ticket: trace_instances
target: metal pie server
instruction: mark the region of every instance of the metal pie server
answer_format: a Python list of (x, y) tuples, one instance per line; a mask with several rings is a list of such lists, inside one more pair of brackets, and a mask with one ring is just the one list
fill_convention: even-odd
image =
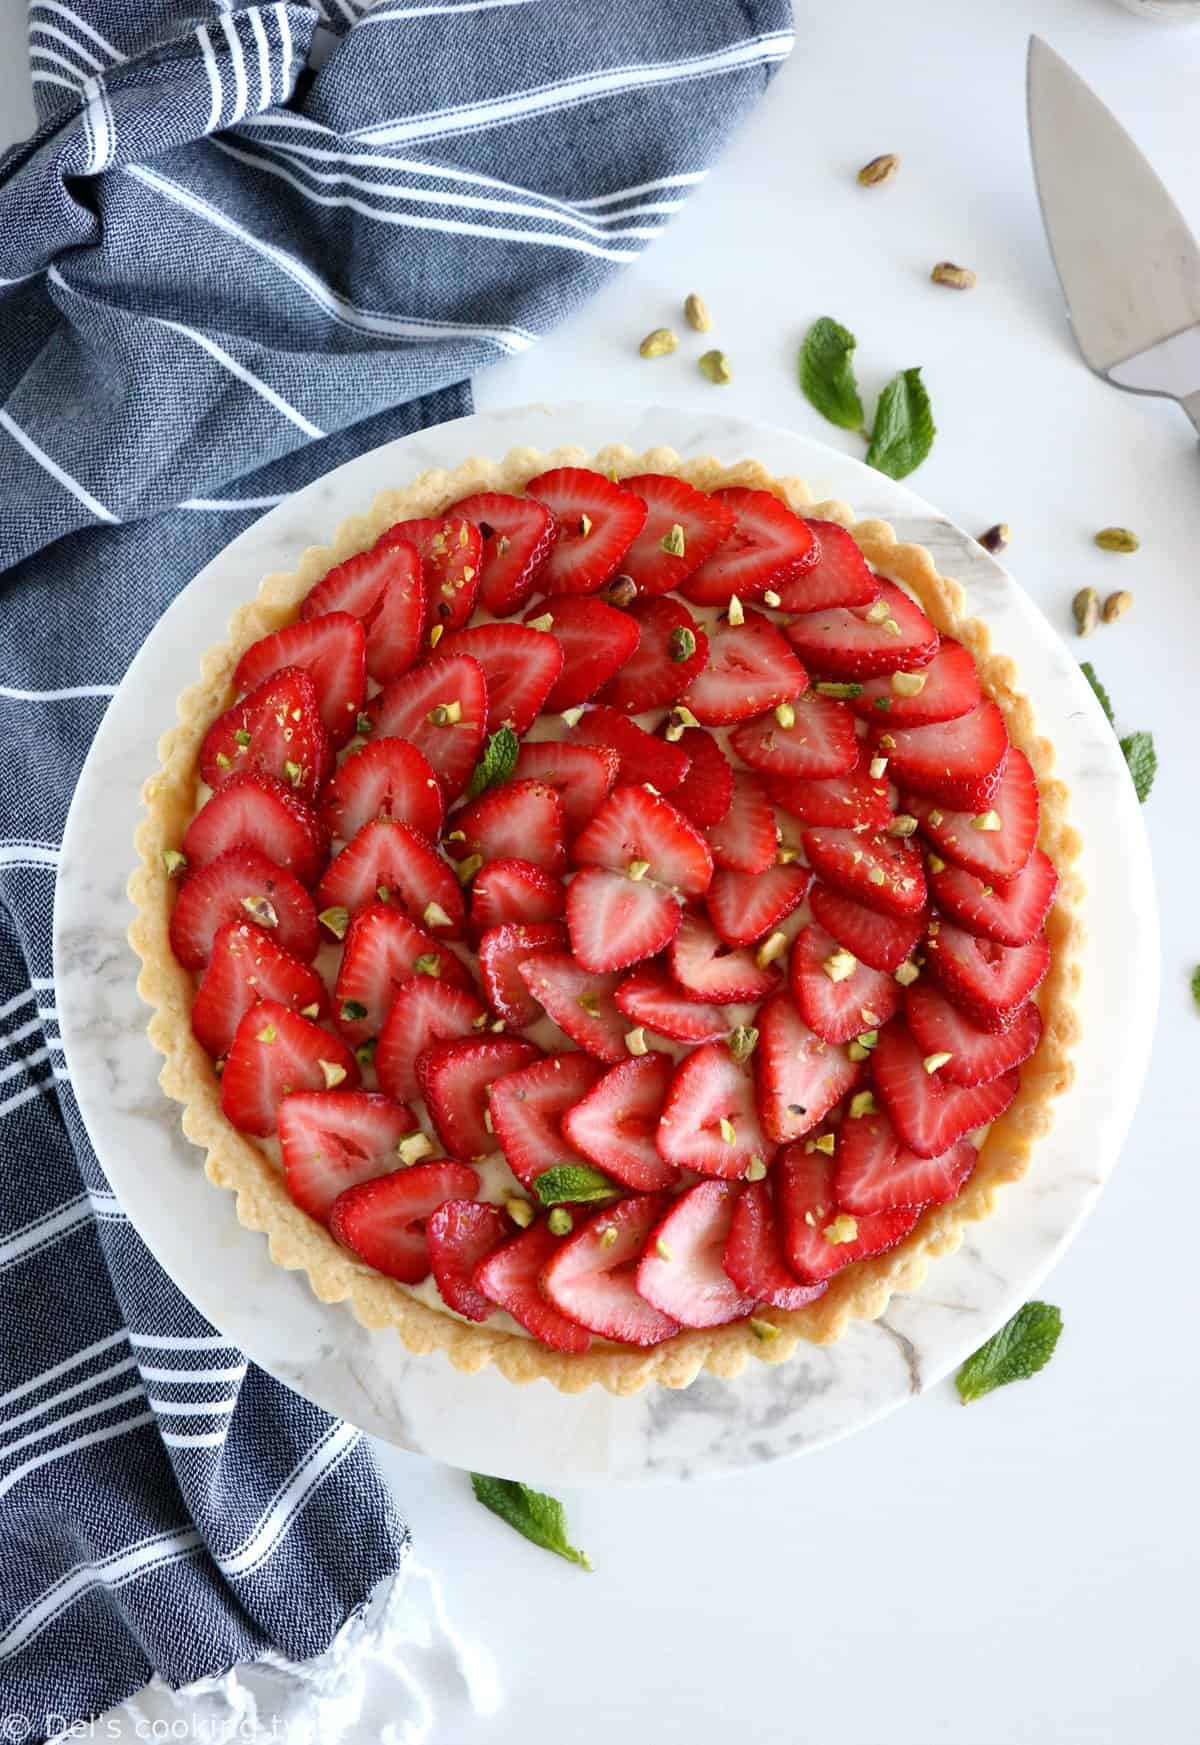
[(1134, 143), (1082, 80), (1039, 37), (1033, 36), (1028, 55), (1028, 113), (1033, 159), (1042, 215), (1078, 346), (1092, 370), (1119, 388), (1177, 399), (1200, 432), (1200, 247), (1159, 180)]

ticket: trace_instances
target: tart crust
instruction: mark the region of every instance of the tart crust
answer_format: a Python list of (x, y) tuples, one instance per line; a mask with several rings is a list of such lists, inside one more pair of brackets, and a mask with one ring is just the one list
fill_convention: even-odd
[[(179, 723), (159, 742), (160, 767), (143, 788), (147, 813), (135, 838), (140, 863), (131, 876), (128, 892), (137, 912), (128, 937), (142, 964), (137, 991), (152, 1010), (149, 1038), (165, 1059), (159, 1084), (182, 1107), (182, 1130), (205, 1154), (206, 1174), (215, 1185), (234, 1192), (240, 1223), (267, 1236), (272, 1260), (284, 1268), (304, 1271), (320, 1301), (345, 1302), (368, 1328), (393, 1327), (412, 1353), (442, 1352), (463, 1372), (494, 1365), (511, 1382), (544, 1378), (566, 1393), (598, 1384), (616, 1394), (634, 1393), (652, 1381), (674, 1388), (686, 1387), (702, 1369), (728, 1379), (750, 1361), (785, 1362), (803, 1342), (835, 1342), (852, 1320), (880, 1317), (894, 1292), (916, 1290), (931, 1259), (957, 1249), (967, 1224), (989, 1216), (1000, 1187), (1025, 1175), (1034, 1143), (1052, 1125), (1054, 1100), (1072, 1083), (1081, 939), (1080, 837), (1068, 820), (1068, 790), (1053, 774), (1053, 746), (1037, 734), (1032, 703), (1021, 691), (1015, 662), (992, 649), (988, 627), (967, 615), (963, 588), (939, 574), (928, 550), (898, 541), (891, 527), (880, 519), (857, 522), (848, 506), (838, 501), (815, 503), (802, 480), (773, 477), (756, 461), (725, 467), (709, 456), (685, 460), (668, 447), (637, 454), (615, 445), (592, 456), (572, 446), (545, 453), (520, 447), (500, 461), (471, 457), (453, 471), (431, 470), (401, 490), (382, 492), (367, 513), (343, 521), (328, 547), (309, 547), (292, 574), (272, 573), (231, 621), (228, 640), (204, 656), (200, 680), (178, 700)], [(737, 484), (768, 490), (798, 511), (846, 525), (875, 569), (910, 589), (939, 630), (960, 639), (975, 657), (983, 685), (1004, 713), (1011, 741), (1030, 757), (1040, 791), (1040, 844), (1056, 865), (1061, 880), (1047, 924), (1052, 966), (1037, 996), (1045, 1027), (1039, 1051), (1023, 1065), (1017, 1099), (987, 1133), (975, 1172), (956, 1201), (928, 1209), (898, 1248), (838, 1273), (823, 1296), (798, 1312), (761, 1308), (755, 1319), (775, 1323), (779, 1336), (764, 1341), (746, 1322), (682, 1333), (650, 1350), (598, 1345), (585, 1356), (556, 1353), (525, 1337), (434, 1310), (356, 1259), (290, 1200), (282, 1176), (262, 1149), (236, 1131), (221, 1113), (219, 1080), (190, 1027), (193, 979), (174, 959), (167, 939), (171, 897), (161, 854), (177, 844), (196, 807), (196, 758), (206, 728), (228, 702), (233, 669), (247, 646), (291, 619), (308, 590), (332, 565), (363, 550), (396, 520), (441, 513), (453, 500), (481, 490), (517, 492), (538, 472), (561, 465), (593, 466), (618, 478), (648, 471), (676, 474), (702, 490)]]

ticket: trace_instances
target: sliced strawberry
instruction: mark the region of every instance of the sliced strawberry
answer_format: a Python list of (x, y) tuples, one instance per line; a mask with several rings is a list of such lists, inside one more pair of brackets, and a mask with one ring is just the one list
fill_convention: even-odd
[(231, 778), (213, 793), (193, 819), (183, 838), (182, 848), (190, 868), (198, 869), (232, 848), (253, 849), (309, 886), (317, 881), (328, 856), (328, 836), (314, 811), (296, 796), (292, 789), (265, 775), (239, 774)]
[(481, 537), (481, 577), (478, 599), (482, 608), (495, 618), (505, 618), (514, 613), (533, 591), (539, 571), (553, 543), (555, 528), (553, 517), (542, 503), (497, 492), (480, 492), (451, 504), (446, 514), (474, 523)]
[(642, 713), (677, 701), (704, 669), (708, 658), (708, 637), (679, 600), (667, 596), (635, 601), (626, 616), (639, 630), (638, 644), (603, 690), (602, 702), (627, 714)]
[(709, 1177), (740, 1178), (755, 1161), (760, 1165), (769, 1163), (775, 1151), (760, 1122), (752, 1074), (735, 1060), (726, 1042), (705, 1043), (684, 1057), (675, 1070), (656, 1137), (657, 1149), (665, 1161)]
[(480, 968), (488, 1000), (497, 1016), (514, 1029), (525, 1029), (540, 1017), (542, 1008), (530, 993), (519, 972), (519, 965), (540, 950), (560, 949), (567, 944), (567, 927), (557, 921), (538, 924), (507, 923), (485, 931), (479, 940), (478, 951)]
[(924, 934), (925, 920), (923, 911), (906, 918), (885, 916), (856, 902), (819, 880), (810, 887), (809, 902), (815, 920), (862, 963), (873, 969), (894, 972), (911, 954)]
[(977, 1164), (976, 1148), (963, 1139), (938, 1157), (921, 1157), (903, 1147), (886, 1113), (879, 1111), (845, 1119), (839, 1129), (835, 1156), (834, 1189), (838, 1211), (859, 1215), (875, 1215), (903, 1208), (945, 1203), (955, 1198)]
[(387, 684), (409, 669), (420, 652), (426, 601), (419, 554), (409, 541), (377, 542), (372, 548), (335, 566), (306, 596), (299, 615), (305, 622), (333, 612), (347, 613), (362, 623), (365, 633), (366, 672), (379, 684)]
[(452, 1199), (440, 1206), (427, 1220), (425, 1232), (432, 1272), (442, 1299), (455, 1312), (474, 1322), (483, 1322), (491, 1315), (494, 1305), (473, 1283), (476, 1271), (509, 1237), (512, 1226), (499, 1206), (466, 1199)]
[(888, 730), (877, 742), (887, 752), (890, 777), (900, 785), (943, 805), (982, 813), (999, 786), (1008, 748), (1008, 739), (1003, 717), (995, 703), (988, 699), (967, 714), (955, 720), (927, 726)]
[(208, 961), (217, 931), (228, 924), (250, 922), (269, 933), (278, 946), (305, 964), (315, 956), (320, 941), (313, 899), (292, 874), (276, 866), (256, 850), (234, 848), (186, 877), (177, 894), (168, 929), (172, 949), (181, 966), (198, 971)]
[(754, 1056), (759, 1108), (763, 1126), (770, 1138), (782, 1144), (811, 1131), (858, 1081), (861, 1071), (842, 1048), (826, 1043), (809, 1029), (789, 994), (780, 993), (768, 1002), (758, 1013), (759, 1040)]
[(482, 748), (487, 718), (487, 692), (483, 669), (469, 656), (461, 655), (446, 659), (433, 659), (403, 676), (374, 697), (366, 710), (376, 738), (395, 736), (413, 743), (429, 762), (449, 799), (455, 797), (466, 787)]
[(239, 1024), (227, 1055), (221, 1081), (221, 1102), (224, 1115), (239, 1131), (261, 1137), (275, 1133), (278, 1104), (293, 1092), (325, 1090), (339, 1085), (351, 1090), (358, 1085), (359, 1075), (354, 1056), (341, 1039), (275, 1001), (264, 1001), (248, 1010)]
[(194, 1034), (209, 1054), (217, 1059), (228, 1050), (241, 1019), (253, 1005), (267, 998), (315, 1020), (328, 1015), (328, 999), (324, 984), (314, 970), (285, 951), (268, 931), (243, 920), (228, 922), (217, 931), (212, 944), (211, 955), (193, 1002), (191, 1021)]
[(772, 866), (758, 874), (747, 874), (720, 868), (715, 873), (705, 901), (709, 916), (721, 942), (731, 946), (744, 946), (759, 940), (802, 903), (807, 893), (812, 876), (808, 868), (795, 864)]
[(870, 605), (878, 596), (880, 584), (851, 534), (839, 524), (825, 520), (805, 518), (805, 523), (816, 539), (818, 550), (816, 561), (806, 570), (776, 586), (782, 610), (793, 613), (806, 613), (824, 609)]
[(419, 1126), (412, 1110), (381, 1094), (360, 1090), (323, 1090), (290, 1094), (278, 1105), (277, 1126), (285, 1179), (291, 1199), (314, 1219), (326, 1224), (334, 1202), (345, 1189), (397, 1169), (399, 1142)]
[(484, 862), (521, 857), (555, 876), (565, 870), (567, 864), (564, 807), (558, 790), (535, 780), (510, 781), (488, 791), (453, 815), (444, 842), (445, 850), (459, 861), (478, 854)]
[(676, 744), (691, 760), (690, 768), (682, 782), (672, 790), (672, 804), (694, 823), (702, 828), (720, 823), (729, 811), (734, 791), (733, 771), (718, 742), (705, 728), (685, 728)]
[(345, 612), (332, 612), (307, 621), (297, 620), (259, 640), (243, 653), (232, 679), (236, 689), (243, 693), (254, 692), (269, 678), (284, 669), (298, 668), (308, 673), (315, 688), (319, 713), (333, 747), (341, 747), (352, 737), (366, 694), (365, 634), (362, 624)]
[(437, 1044), (417, 1057), (416, 1070), (421, 1092), (436, 1131), (448, 1155), (464, 1160), (486, 1156), (497, 1149), (497, 1142), (486, 1120), (490, 1087), (495, 1080), (541, 1058), (539, 1049), (518, 1037), (496, 1036), (483, 1039), (463, 1039)]
[(774, 625), (764, 615), (747, 609), (741, 624), (731, 624), (724, 618), (710, 626), (708, 666), (688, 689), (683, 700), (700, 722), (707, 725), (729, 724), (753, 717), (801, 695), (808, 688), (808, 674)]
[(964, 646), (950, 638), (942, 638), (934, 659), (919, 672), (923, 683), (915, 696), (904, 681), (913, 677), (900, 671), (866, 681), (851, 704), (856, 714), (871, 722), (889, 726), (915, 727), (952, 720), (967, 714), (979, 704), (982, 693), (974, 658)]
[(442, 826), (444, 810), (441, 787), (427, 759), (415, 745), (398, 737), (385, 737), (371, 741), (341, 764), (325, 792), (321, 815), (331, 835), (346, 842), (370, 821), (384, 816), (409, 825), (429, 838), (437, 838)]
[(572, 856), (578, 866), (597, 865), (623, 873), (641, 867), (629, 875), (636, 883), (646, 878), (690, 896), (702, 895), (712, 881), (712, 858), (702, 833), (667, 801), (642, 785), (617, 785), (575, 842)]
[[(654, 1225), (663, 1213), (665, 1202), (662, 1195), (636, 1195), (601, 1210), (561, 1244), (542, 1271), (540, 1282), (544, 1295), (563, 1314), (602, 1337), (637, 1346), (655, 1345), (679, 1330), (677, 1323), (644, 1300), (636, 1289), (636, 1266)], [(615, 1241), (607, 1232), (616, 1231)]]
[(621, 561), (621, 571), (633, 580), (641, 597), (667, 594), (708, 559), (732, 534), (737, 520), (733, 507), (715, 496), (700, 491), (673, 475), (649, 473), (624, 478), (622, 486), (638, 495), (647, 507), (646, 522)]
[(927, 948), (929, 969), (953, 1003), (984, 1029), (995, 1031), (1008, 1030), (1021, 1006), (1039, 985), (1049, 968), (1050, 950), (1044, 932), (1020, 947), (1007, 947), (973, 935), (942, 921), (931, 924)]
[(519, 736), (526, 732), (543, 709), (562, 669), (562, 651), (556, 639), (522, 624), (493, 623), (473, 626), (446, 636), (438, 645), (438, 657), (450, 659), (462, 653), (477, 661), (483, 670), (487, 692), (487, 730), (492, 733), (506, 724)]
[(482, 541), (478, 528), (460, 514), (449, 513), (441, 517), (425, 517), (396, 523), (381, 536), (375, 546), (391, 546), (401, 539), (414, 545), (421, 559), (426, 604), (425, 623), (427, 630), (439, 624), (447, 631), (462, 627), (470, 618), (480, 586)]
[(802, 1143), (788, 1146), (781, 1157), (778, 1169), (778, 1199), (787, 1261), (795, 1277), (811, 1284), (825, 1281), (852, 1262), (878, 1255), (896, 1246), (910, 1232), (921, 1212), (918, 1206), (857, 1218), (838, 1212), (834, 1191), (834, 1162), (819, 1151), (808, 1152)]
[(615, 710), (603, 705), (592, 705), (573, 730), (573, 739), (579, 743), (612, 747), (620, 757), (620, 779), (627, 783), (648, 783), (662, 793), (668, 793), (678, 787), (688, 773), (691, 758), (680, 746), (653, 736)]
[(333, 752), (318, 709), (317, 694), (310, 676), (298, 667), (284, 669), (270, 676), (261, 686), (225, 712), (210, 726), (202, 743), (199, 758), (201, 778), (210, 788), (219, 788), (224, 781), (239, 773), (263, 774), (285, 783), (302, 801), (312, 803), (332, 768)]
[(723, 818), (704, 831), (715, 864), (735, 872), (752, 874), (764, 872), (775, 862), (777, 841), (774, 814), (763, 787), (756, 777), (741, 770), (733, 773), (732, 801)]
[(900, 1004), (901, 990), (891, 975), (852, 960), (847, 974), (846, 954), (826, 930), (814, 923), (798, 934), (792, 949), (789, 968), (791, 993), (806, 1024), (821, 1038), (832, 1045), (846, 1043), (865, 1032), (877, 1029), (894, 1015)]
[(618, 672), (638, 646), (638, 625), (625, 613), (590, 596), (564, 594), (539, 603), (526, 613), (526, 623), (550, 619), (549, 633), (562, 652), (561, 670), (543, 705), (547, 712), (560, 712), (589, 700)]
[(728, 1181), (701, 1181), (671, 1201), (666, 1212), (652, 1232), (636, 1274), (637, 1293), (683, 1327), (702, 1328), (722, 1325), (752, 1313), (756, 1300), (740, 1292), (723, 1267), (723, 1256), (737, 1201), (737, 1189)]
[(555, 1350), (578, 1354), (587, 1351), (591, 1341), (588, 1332), (554, 1308), (543, 1295), (538, 1280), (544, 1268), (563, 1244), (549, 1229), (544, 1218), (508, 1240), (477, 1267), (471, 1283), (486, 1300), (502, 1308), (542, 1344)]
[(960, 867), (944, 863), (940, 870), (929, 870), (932, 897), (944, 915), (968, 931), (1013, 947), (1027, 944), (1041, 930), (1057, 889), (1058, 876), (1050, 858), (1036, 848), (1023, 869), (1010, 880), (988, 882)]
[(470, 974), (451, 948), (414, 924), (403, 912), (389, 904), (370, 903), (355, 915), (346, 934), (335, 987), (333, 1014), (340, 1033), (355, 1046), (379, 1034), (401, 986), (416, 976), (423, 975), (475, 993)]
[(749, 767), (773, 777), (816, 779), (843, 776), (855, 767), (859, 754), (854, 717), (844, 704), (811, 691), (792, 704), (783, 705), (769, 713), (739, 723), (729, 738), (733, 750)]
[(886, 778), (875, 779), (869, 775), (869, 763), (863, 762), (845, 774), (818, 780), (807, 780), (788, 777), (767, 777), (765, 787), (771, 802), (808, 825), (877, 830), (885, 829), (892, 815)]
[(953, 811), (915, 794), (904, 797), (904, 810), (920, 819), (922, 832), (941, 855), (986, 880), (1013, 878), (1027, 864), (1037, 839), (1039, 819), (1039, 798), (1036, 780), (1027, 756), (1015, 747), (1010, 747), (998, 784), (989, 798), (988, 809), (999, 821), (999, 829), (979, 829), (974, 820), (983, 813)]
[(603, 1071), (599, 1064), (580, 1050), (541, 1057), (493, 1081), (489, 1105), (495, 1136), (515, 1177), (531, 1191), (538, 1176), (555, 1166), (586, 1161), (573, 1153), (561, 1130), (562, 1117), (589, 1091)]
[(732, 950), (722, 942), (707, 915), (695, 910), (685, 910), (679, 929), (671, 943), (668, 956), (671, 975), (684, 992), (698, 1000), (721, 1005), (762, 1000), (779, 985), (780, 972), (773, 963), (760, 968), (753, 952), (746, 948)]
[(942, 1054), (948, 1056), (938, 1073), (953, 1083), (972, 1087), (991, 1082), (1032, 1056), (1041, 1041), (1042, 1019), (1036, 1003), (1029, 999), (1017, 1012), (1005, 1032), (988, 1031), (973, 1023), (936, 988), (923, 979), (908, 989), (905, 1000), (905, 1021), (923, 1056)]
[(913, 670), (927, 666), (938, 651), (939, 641), (937, 630), (909, 595), (890, 581), (878, 576), (879, 597), (871, 606), (837, 607), (807, 613), (793, 619), (787, 627), (787, 639), (805, 662), (820, 674), (843, 680), (863, 680), (898, 669)]
[(418, 1284), (430, 1273), (430, 1256), (424, 1228), (425, 1222), (447, 1200), (473, 1197), (479, 1190), (479, 1177), (468, 1165), (446, 1159), (427, 1162), (366, 1181), (345, 1190), (334, 1203), (328, 1220), (332, 1236), (377, 1272), (409, 1284)]
[(612, 1062), (628, 1058), (624, 1037), (628, 1027), (613, 1001), (618, 975), (587, 972), (568, 951), (556, 952), (541, 951), (528, 958), (518, 969), (528, 988), (560, 1030), (581, 1049), (600, 1060)]
[(678, 1179), (678, 1171), (659, 1156), (655, 1141), (662, 1108), (674, 1072), (671, 1056), (653, 1051), (612, 1066), (564, 1116), (561, 1123), (563, 1135), (575, 1149), (624, 1186), (639, 1191), (652, 1191), (672, 1186)]
[(576, 467), (558, 467), (527, 481), (526, 494), (549, 507), (558, 524), (556, 540), (538, 576), (538, 589), (547, 594), (592, 594), (612, 575), (646, 520), (646, 506), (639, 498), (596, 471)]
[(825, 1285), (800, 1285), (788, 1269), (771, 1193), (766, 1181), (745, 1182), (739, 1190), (723, 1254), (724, 1269), (736, 1286), (754, 1301), (784, 1310), (799, 1309), (821, 1295)]
[(927, 1071), (920, 1048), (901, 1023), (887, 1025), (872, 1052), (871, 1067), (876, 1089), (904, 1146), (923, 1157), (939, 1157), (968, 1133), (997, 1119), (1011, 1104), (1019, 1086), (1019, 1073), (1015, 1068), (984, 1084), (969, 1088), (953, 1083), (941, 1070)]
[(572, 951), (583, 969), (596, 972), (617, 971), (655, 955), (666, 947), (679, 927), (682, 911), (679, 901), (668, 889), (647, 879), (638, 881), (621, 872), (590, 866), (577, 873), (567, 890), (567, 921)]
[(633, 1026), (646, 1027), (664, 1038), (692, 1043), (714, 1041), (726, 1036), (732, 1027), (729, 1007), (693, 999), (683, 992), (660, 964), (642, 964), (621, 980), (614, 997), (618, 1010)]
[(804, 830), (802, 840), (807, 859), (821, 879), (864, 906), (902, 919), (923, 910), (927, 894), (921, 857), (910, 840), (879, 833), (863, 835), (851, 829), (816, 827)]
[(507, 858), (490, 862), (476, 875), (471, 892), (471, 924), (478, 936), (492, 927), (509, 922), (536, 924), (557, 918), (565, 913), (565, 890), (561, 882), (526, 860), (519, 858)]
[(406, 825), (387, 819), (377, 819), (363, 826), (331, 862), (317, 890), (320, 910), (345, 909), (351, 917), (372, 902), (394, 904), (440, 939), (462, 937), (465, 918), (463, 899), (457, 878), (426, 837)]
[(692, 602), (721, 605), (736, 594), (743, 599), (759, 597), (769, 588), (777, 588), (818, 561), (819, 548), (811, 527), (769, 492), (741, 487), (729, 487), (712, 493), (713, 501), (734, 512), (735, 529), (680, 588)]
[(615, 783), (620, 767), (620, 757), (611, 747), (547, 740), (522, 742), (513, 774), (515, 780), (535, 780), (556, 789), (562, 798), (567, 835), (572, 837), (583, 828), (599, 808)]
[(397, 1100), (416, 1099), (421, 1093), (416, 1067), (420, 1056), (441, 1042), (477, 1036), (488, 1024), (488, 1010), (473, 992), (432, 977), (418, 975), (400, 986), (380, 1033), (374, 1063), (380, 1087)]

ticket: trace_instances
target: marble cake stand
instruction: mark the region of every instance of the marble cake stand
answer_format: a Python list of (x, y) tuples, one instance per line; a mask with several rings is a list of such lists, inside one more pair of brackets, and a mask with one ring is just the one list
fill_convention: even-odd
[[(406, 1450), (536, 1483), (628, 1482), (725, 1472), (797, 1454), (863, 1427), (946, 1375), (1032, 1293), (1085, 1220), (1118, 1156), (1144, 1075), (1157, 1001), (1158, 927), (1148, 848), (1130, 781), (1114, 737), (1069, 652), (1014, 581), (976, 543), (905, 488), (820, 444), (781, 430), (664, 406), (591, 403), (513, 408), (471, 417), (396, 442), (330, 473), (262, 518), (207, 566), (164, 615), (131, 667), (98, 732), (73, 801), (64, 843), (55, 917), (57, 1000), (68, 1067), (94, 1145), (120, 1202), (160, 1262), (217, 1328), (266, 1370), (327, 1409)], [(960, 1251), (933, 1264), (921, 1292), (895, 1298), (880, 1322), (855, 1326), (837, 1346), (809, 1349), (782, 1366), (752, 1366), (732, 1384), (703, 1376), (681, 1393), (653, 1388), (627, 1400), (597, 1390), (566, 1398), (542, 1382), (518, 1389), (492, 1371), (464, 1378), (439, 1357), (410, 1357), (393, 1333), (364, 1330), (344, 1306), (318, 1303), (305, 1280), (270, 1263), (264, 1238), (238, 1226), (230, 1196), (213, 1188), (157, 1082), (160, 1060), (148, 1043), (126, 931), (131, 915), (125, 892), (144, 777), (156, 766), (156, 740), (175, 717), (175, 697), (196, 677), (201, 652), (224, 636), (229, 618), (269, 571), (287, 568), (384, 488), (473, 454), (575, 442), (590, 450), (616, 440), (735, 460), (753, 454), (777, 474), (803, 475), (818, 497), (840, 497), (932, 550), (940, 569), (966, 585), (972, 609), (992, 625), (998, 647), (1015, 657), (1073, 794), (1073, 815), (1084, 837), (1089, 929), (1077, 1083), (1023, 1183), (1003, 1193), (995, 1216), (970, 1230)], [(1146, 966), (1131, 986), (1128, 964)]]

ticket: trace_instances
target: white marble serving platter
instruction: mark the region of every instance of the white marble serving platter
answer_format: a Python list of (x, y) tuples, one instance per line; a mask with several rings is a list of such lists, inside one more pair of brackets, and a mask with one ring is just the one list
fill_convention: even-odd
[[(909, 490), (823, 445), (785, 431), (700, 412), (627, 402), (512, 407), (453, 422), (386, 446), (329, 474), (266, 515), (203, 570), (158, 623), (106, 713), (74, 797), (64, 842), (55, 916), (57, 998), (67, 1064), (88, 1129), (117, 1197), (159, 1261), (222, 1334), (299, 1393), (403, 1449), (535, 1483), (628, 1482), (726, 1472), (803, 1452), (863, 1427), (946, 1375), (1032, 1294), (1084, 1222), (1117, 1158), (1144, 1078), (1157, 1003), (1158, 930), (1149, 852), (1135, 796), (1116, 741), (1068, 649), (1001, 565)], [(324, 543), (344, 517), (367, 509), (378, 491), (474, 454), (577, 443), (590, 451), (611, 442), (762, 461), (776, 474), (805, 476), (817, 497), (844, 497), (861, 517), (880, 516), (931, 550), (941, 570), (966, 586), (972, 612), (991, 624), (997, 647), (1016, 658), (1043, 731), (1054, 740), (1084, 845), (1088, 930), (1077, 1081), (1024, 1182), (1003, 1192), (998, 1211), (952, 1255), (934, 1263), (920, 1292), (896, 1297), (880, 1322), (856, 1325), (837, 1346), (804, 1350), (783, 1366), (753, 1366), (732, 1383), (703, 1376), (681, 1393), (651, 1387), (633, 1398), (560, 1395), (543, 1382), (518, 1389), (492, 1371), (463, 1377), (441, 1357), (411, 1357), (393, 1333), (363, 1329), (344, 1306), (318, 1303), (304, 1278), (271, 1264), (264, 1238), (238, 1225), (231, 1196), (212, 1187), (157, 1082), (160, 1060), (149, 1044), (126, 932), (131, 916), (126, 893), (142, 787), (180, 692), (197, 677), (201, 652), (224, 637), (229, 618), (269, 571), (290, 569), (305, 546)]]

